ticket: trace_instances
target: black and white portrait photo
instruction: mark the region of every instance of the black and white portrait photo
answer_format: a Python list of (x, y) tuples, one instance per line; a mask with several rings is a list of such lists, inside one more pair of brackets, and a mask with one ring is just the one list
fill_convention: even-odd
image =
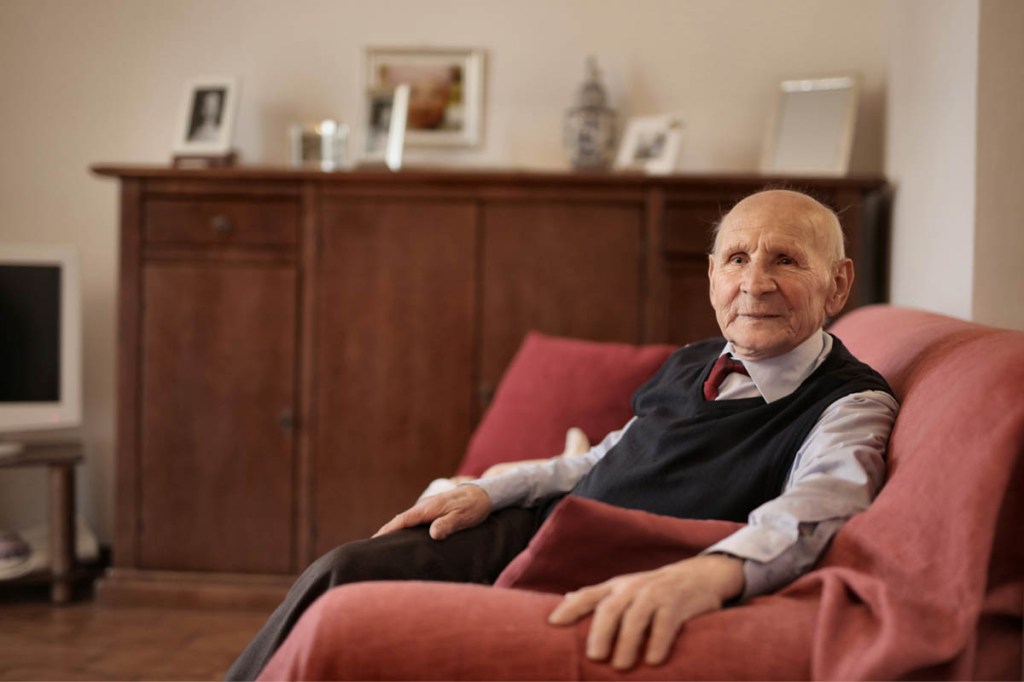
[(195, 91), (191, 111), (188, 139), (191, 142), (215, 142), (220, 132), (223, 112), (223, 105), (226, 93), (224, 88), (200, 88)]
[(177, 154), (189, 156), (221, 156), (229, 154), (232, 149), (235, 119), (239, 90), (237, 78), (230, 76), (212, 76), (190, 80), (186, 83), (179, 121), (175, 150)]

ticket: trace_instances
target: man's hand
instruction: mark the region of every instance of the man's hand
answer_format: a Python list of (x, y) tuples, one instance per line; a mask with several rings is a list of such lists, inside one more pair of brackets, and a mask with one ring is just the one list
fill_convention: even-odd
[(699, 556), (650, 571), (619, 576), (602, 583), (566, 594), (563, 600), (549, 616), (549, 624), (568, 625), (593, 612), (594, 616), (588, 633), (586, 655), (593, 660), (605, 660), (612, 656), (611, 663), (614, 668), (624, 670), (631, 668), (637, 661), (645, 635), (649, 638), (644, 661), (650, 665), (659, 665), (667, 659), (681, 627), (685, 621), (700, 614), (719, 609), (725, 601), (740, 594), (744, 584), (742, 560), (725, 555), (713, 554)]
[(448, 491), (422, 499), (409, 509), (399, 514), (377, 531), (373, 537), (379, 536), (401, 529), (430, 523), (429, 535), (436, 540), (441, 540), (458, 531), (478, 525), (488, 517), (492, 510), (491, 499), (483, 489), (475, 485), (463, 485)]

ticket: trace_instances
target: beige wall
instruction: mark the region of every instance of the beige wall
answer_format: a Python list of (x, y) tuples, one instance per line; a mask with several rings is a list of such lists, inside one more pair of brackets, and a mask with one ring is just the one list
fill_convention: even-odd
[(902, 304), (942, 311), (965, 319), (971, 316), (973, 263), (974, 186), (978, 33), (978, 5), (976, 0), (908, 0), (887, 5), (890, 54), (888, 114), (888, 140), (886, 172), (896, 189), (891, 276), (891, 299)]
[[(782, 78), (859, 71), (865, 86), (854, 168), (865, 172), (882, 170), (887, 68), (883, 0), (852, 3), (845, 0), (245, 0), (0, 0), (0, 240), (71, 242), (80, 248), (85, 283), (85, 424), (81, 431), (90, 461), (80, 473), (83, 513), (106, 539), (112, 527), (117, 221), (115, 183), (90, 177), (87, 166), (98, 161), (165, 163), (169, 157), (185, 80), (202, 73), (236, 73), (243, 81), (237, 139), (244, 161), (274, 163), (286, 160), (285, 126), (292, 121), (332, 116), (359, 121), (361, 52), (365, 45), (480, 46), (489, 52), (485, 142), (479, 150), (410, 155), (410, 161), (464, 165), (563, 168), (560, 134), (563, 114), (581, 80), (585, 55), (597, 55), (614, 104), (624, 115), (681, 111), (688, 123), (681, 171), (754, 170), (775, 86)], [(34, 473), (5, 473), (0, 483), (0, 525), (19, 526), (44, 516), (44, 486)], [(951, 214), (947, 238), (955, 245), (948, 257), (971, 248), (970, 228)], [(970, 155), (940, 124), (931, 144), (950, 145), (956, 159)], [(898, 262), (914, 266), (915, 237), (898, 241)], [(925, 304), (945, 308), (948, 302), (922, 299)], [(899, 217), (908, 224), (921, 222), (905, 212)], [(948, 308), (959, 312), (961, 300), (952, 298)], [(936, 189), (952, 192), (956, 181)], [(958, 11), (946, 0), (945, 13)]]
[(1024, 88), (1020, 70), (1024, 64), (1024, 4), (1016, 0), (903, 0), (885, 5), (890, 47), (886, 174), (896, 187), (891, 294), (892, 301), (1000, 326), (1024, 329), (1024, 267), (1024, 195), (1021, 191), (1020, 159), (1024, 157)]
[(977, 135), (976, 217), (974, 251), (975, 261), (972, 319), (996, 325), (1024, 329), (1024, 196), (1021, 169), (1024, 151), (1024, 3), (1017, 0), (982, 0), (979, 21), (979, 61)]

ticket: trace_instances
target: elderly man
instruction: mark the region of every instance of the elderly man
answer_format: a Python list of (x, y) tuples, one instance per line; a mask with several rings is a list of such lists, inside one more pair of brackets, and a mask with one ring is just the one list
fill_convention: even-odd
[(548, 619), (553, 626), (568, 625), (593, 612), (585, 654), (626, 670), (642, 659), (653, 666), (665, 661), (683, 622), (734, 600), (778, 589), (811, 568), (844, 520), (867, 507), (883, 481), (885, 447), (898, 407), (890, 389), (878, 374), (854, 358), (839, 341), (822, 330), (826, 319), (843, 309), (854, 277), (852, 262), (844, 257), (842, 232), (836, 214), (806, 195), (786, 190), (768, 190), (743, 199), (721, 220), (709, 259), (710, 298), (724, 337), (681, 347), (634, 397), (634, 418), (581, 457), (564, 457), (522, 467), (424, 499), (390, 521), (372, 539), (348, 544), (318, 559), (299, 579), (286, 600), (228, 674), (240, 678), (255, 677), (305, 609), (329, 587), (362, 580), (415, 579), (490, 582), (529, 541), (555, 502), (566, 494), (677, 517), (748, 521), (746, 526), (698, 556), (651, 571), (625, 575), (566, 595)]

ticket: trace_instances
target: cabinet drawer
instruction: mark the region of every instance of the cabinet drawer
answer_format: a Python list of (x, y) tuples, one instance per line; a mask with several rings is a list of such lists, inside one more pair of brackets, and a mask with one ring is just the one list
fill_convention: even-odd
[(288, 199), (250, 200), (225, 200), (203, 199), (199, 200), (152, 200), (146, 203), (143, 228), (145, 241), (152, 244), (188, 244), (256, 246), (285, 246), (297, 244), (299, 208), (297, 203)]

